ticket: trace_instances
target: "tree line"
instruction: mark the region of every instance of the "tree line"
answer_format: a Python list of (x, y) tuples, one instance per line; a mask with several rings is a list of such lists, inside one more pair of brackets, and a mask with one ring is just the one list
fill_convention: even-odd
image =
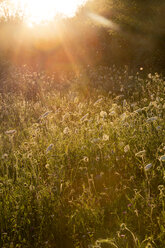
[(61, 64), (66, 66), (72, 63), (72, 66), (81, 65), (110, 65), (114, 64), (118, 66), (128, 65), (131, 69), (135, 69), (139, 67), (145, 67), (149, 69), (153, 69), (159, 71), (163, 71), (165, 63), (165, 25), (164, 20), (165, 4), (164, 0), (88, 0), (84, 6), (80, 8), (76, 15), (72, 18), (58, 20), (59, 24), (59, 31), (57, 35), (51, 26), (50, 31), (43, 35), (36, 37), (32, 30), (26, 32), (22, 28), (22, 16), (16, 15), (13, 17), (1, 18), (0, 25), (0, 53), (6, 55), (17, 63), (29, 63), (40, 64), (41, 68), (47, 66), (53, 70), (55, 65)]

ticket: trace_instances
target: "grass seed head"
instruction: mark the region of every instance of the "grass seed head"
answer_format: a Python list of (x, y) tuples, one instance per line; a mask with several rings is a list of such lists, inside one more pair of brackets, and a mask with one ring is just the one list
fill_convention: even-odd
[(9, 130), (5, 132), (7, 135), (12, 135), (16, 134), (17, 131), (14, 129), (13, 130)]
[(151, 169), (152, 167), (152, 163), (150, 163), (148, 164), (144, 167), (145, 172), (146, 171), (147, 171)]
[(52, 150), (52, 149), (54, 145), (52, 144), (50, 144), (46, 150), (46, 154), (47, 153), (51, 150)]

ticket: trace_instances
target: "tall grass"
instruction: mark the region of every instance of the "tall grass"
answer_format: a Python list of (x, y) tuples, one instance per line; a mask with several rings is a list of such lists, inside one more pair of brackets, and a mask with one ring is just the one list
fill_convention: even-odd
[(89, 68), (78, 76), (69, 81), (65, 77), (57, 81), (55, 75), (47, 76), (43, 73), (31, 72), (28, 68), (24, 67), (18, 70), (13, 70), (12, 76), (6, 80), (6, 89), (3, 88), (0, 99), (0, 247), (6, 248), (11, 247), (76, 248), (116, 247), (120, 248), (145, 247), (155, 247), (164, 248), (165, 242), (165, 207), (164, 203), (165, 159), (165, 83), (163, 77), (157, 74), (149, 74), (146, 78), (142, 77), (143, 70), (131, 76), (126, 69), (118, 70), (114, 67), (100, 67), (96, 70)]

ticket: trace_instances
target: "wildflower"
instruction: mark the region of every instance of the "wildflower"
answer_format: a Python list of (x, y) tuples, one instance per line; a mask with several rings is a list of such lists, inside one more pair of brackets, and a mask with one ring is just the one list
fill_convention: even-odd
[(161, 77), (160, 76), (156, 71), (155, 76), (157, 78)]
[(7, 152), (6, 154), (5, 152), (2, 156), (2, 159), (6, 159), (8, 156)]
[(103, 137), (103, 141), (108, 141), (109, 139), (109, 135), (104, 134)]
[(89, 159), (86, 155), (83, 159), (84, 162), (89, 162)]
[(162, 155), (159, 160), (164, 162), (165, 160), (165, 155)]
[(147, 122), (149, 122), (155, 121), (159, 118), (157, 116), (149, 118), (148, 117)]
[(48, 111), (46, 112), (42, 115), (38, 118), (40, 119), (43, 119), (49, 115), (52, 111)]
[(129, 144), (124, 147), (124, 151), (126, 154), (129, 150), (130, 152), (130, 148)]
[(48, 163), (47, 165), (46, 163), (45, 168), (48, 169), (50, 165)]
[(87, 118), (89, 114), (88, 112), (87, 114), (83, 116), (80, 120), (83, 121), (85, 121)]
[(164, 185), (159, 185), (158, 188), (159, 191), (162, 192), (164, 191)]
[(146, 165), (144, 169), (146, 171), (148, 171), (152, 166), (151, 162), (150, 164)]
[(47, 153), (51, 150), (52, 150), (53, 146), (53, 144), (50, 144), (46, 150), (46, 154)]
[(100, 114), (101, 117), (103, 118), (107, 117), (107, 112), (105, 111), (101, 111)]
[(139, 152), (134, 155), (138, 157), (143, 157), (145, 155), (146, 151), (144, 150), (140, 151)]
[(67, 126), (63, 131), (64, 134), (69, 134), (70, 130)]
[(14, 135), (17, 131), (14, 129), (13, 130), (9, 130), (5, 132), (6, 134), (10, 135)]
[(148, 75), (149, 80), (150, 79), (152, 78), (152, 74), (150, 72)]

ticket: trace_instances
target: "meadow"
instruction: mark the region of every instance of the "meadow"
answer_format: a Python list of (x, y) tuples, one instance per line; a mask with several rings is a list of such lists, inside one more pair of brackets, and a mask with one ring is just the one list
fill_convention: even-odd
[(157, 73), (146, 73), (142, 67), (134, 74), (128, 71), (128, 68), (119, 69), (114, 66), (108, 67), (99, 66), (95, 68), (88, 67), (75, 76), (71, 75), (67, 77), (56, 78), (56, 74), (48, 75), (43, 72), (35, 72), (25, 66), (18, 68), (12, 68), (1, 78), (0, 95), (0, 248), (104, 248), (108, 247), (123, 248), (165, 248), (165, 102), (165, 82), (163, 77)]

